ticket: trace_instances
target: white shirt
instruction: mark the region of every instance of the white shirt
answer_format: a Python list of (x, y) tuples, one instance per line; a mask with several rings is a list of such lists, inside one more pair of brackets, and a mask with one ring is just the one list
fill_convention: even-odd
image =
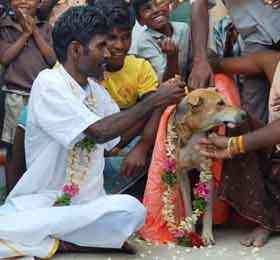
[[(111, 98), (104, 88), (93, 81), (89, 79), (89, 85), (84, 89), (70, 76), (61, 65), (57, 68), (44, 70), (38, 76), (33, 84), (28, 108), (28, 116), (26, 130), (25, 145), (26, 153), (27, 171), (9, 196), (18, 207), (26, 207), (25, 203), (19, 198), (19, 203), (16, 202), (18, 195), (29, 194), (43, 194), (49, 198), (51, 204), (56, 199), (63, 186), (66, 182), (66, 171), (68, 152), (74, 145), (84, 137), (83, 131), (92, 124), (106, 116), (110, 115), (119, 111), (118, 107)], [(117, 139), (105, 144), (97, 144), (91, 155), (93, 163), (91, 169), (91, 173), (80, 188), (80, 193), (72, 199), (72, 204), (88, 202), (105, 194), (103, 186), (104, 152), (104, 148), (109, 149), (113, 147), (118, 143), (119, 139)], [(96, 102), (95, 113), (91, 112), (83, 102), (87, 95), (93, 94)], [(37, 207), (36, 202), (34, 198), (34, 207)], [(42, 202), (41, 197), (38, 201)]]

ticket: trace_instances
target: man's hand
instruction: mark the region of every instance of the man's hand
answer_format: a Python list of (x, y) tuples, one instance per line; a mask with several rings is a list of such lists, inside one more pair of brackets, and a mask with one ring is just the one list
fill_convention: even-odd
[(212, 158), (219, 159), (225, 159), (230, 158), (230, 154), (228, 152), (227, 145), (228, 147), (228, 142), (229, 138), (223, 136), (219, 136), (215, 134), (211, 134), (208, 138), (202, 139), (196, 147), (197, 151), (198, 149), (202, 155)]
[(214, 85), (214, 77), (212, 69), (209, 63), (206, 58), (194, 58), (194, 60), (191, 73), (188, 80), (188, 86), (192, 89), (211, 87), (215, 86)]
[(274, 8), (279, 8), (280, 6), (280, 0), (263, 0), (264, 3), (270, 5)]
[(159, 107), (166, 107), (170, 105), (179, 103), (185, 96), (186, 95), (185, 86), (186, 88), (186, 83), (182, 80), (180, 76), (175, 76), (174, 78), (170, 79), (162, 84), (156, 93), (157, 97), (157, 102)]
[(149, 154), (150, 146), (145, 144), (140, 141), (128, 154), (123, 163), (122, 167), (121, 174), (128, 176), (136, 175), (140, 173), (144, 170), (147, 164), (148, 154)]
[(169, 37), (161, 41), (159, 41), (159, 45), (163, 53), (164, 53), (168, 56), (166, 57), (178, 58), (179, 50), (178, 45)]

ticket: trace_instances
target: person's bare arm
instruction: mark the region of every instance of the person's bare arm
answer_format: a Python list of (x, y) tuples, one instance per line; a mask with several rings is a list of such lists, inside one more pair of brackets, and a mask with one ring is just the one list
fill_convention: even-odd
[(163, 77), (163, 82), (169, 79), (175, 77), (173, 76), (178, 75), (180, 74), (179, 67), (179, 49), (177, 45), (169, 38), (168, 38), (159, 43), (160, 48), (161, 47), (162, 52), (166, 54), (167, 58), (167, 63), (165, 71)]
[(50, 67), (51, 67), (55, 64), (56, 60), (56, 56), (54, 51), (49, 42), (47, 42), (41, 33), (38, 27), (36, 25), (33, 31), (33, 36), (37, 46), (43, 56), (47, 62)]
[[(255, 151), (266, 148), (270, 148), (280, 143), (280, 137), (279, 133), (280, 129), (280, 120), (277, 120), (259, 129), (244, 135), (244, 144), (245, 152)], [(199, 145), (195, 147), (204, 155), (211, 158), (224, 159), (230, 158), (236, 154), (231, 155), (228, 150), (229, 138), (224, 136), (212, 135), (206, 139), (202, 139)]]
[(207, 87), (214, 84), (213, 77), (213, 72), (208, 62), (207, 55), (208, 36), (209, 30), (209, 23), (208, 4), (208, 0), (197, 0), (192, 3), (192, 12), (191, 33), (192, 39), (193, 61), (192, 70), (188, 82), (189, 86), (194, 89), (199, 88)]
[(256, 75), (261, 74), (265, 74), (269, 81), (272, 82), (277, 64), (280, 62), (280, 53), (273, 51), (268, 51), (264, 52), (261, 52), (242, 57), (230, 58), (215, 58), (210, 61), (214, 72), (220, 73), (231, 74)]
[(122, 166), (121, 174), (129, 176), (130, 175), (139, 173), (144, 170), (145, 167), (147, 167), (147, 163), (150, 155), (153, 149), (160, 119), (163, 109), (159, 108), (160, 109), (155, 110), (151, 116), (144, 129), (142, 134), (142, 138), (140, 140), (133, 148), (126, 157)]
[(159, 108), (163, 108), (169, 105), (177, 103), (185, 96), (185, 83), (180, 80), (176, 79), (172, 79), (169, 81), (164, 83), (164, 85), (156, 92), (151, 94), (131, 108), (112, 115), (101, 120), (93, 124), (86, 129), (85, 134), (91, 138), (98, 143), (104, 143), (117, 137), (122, 135), (126, 130), (134, 126), (138, 122), (143, 119), (146, 115)]

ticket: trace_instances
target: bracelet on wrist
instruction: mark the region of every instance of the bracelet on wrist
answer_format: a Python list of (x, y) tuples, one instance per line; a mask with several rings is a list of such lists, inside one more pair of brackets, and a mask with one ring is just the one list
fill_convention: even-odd
[(233, 137), (229, 138), (228, 143), (227, 150), (230, 158), (235, 155), (242, 154), (244, 154), (246, 151), (245, 146), (244, 137), (242, 134), (241, 136), (235, 137)]

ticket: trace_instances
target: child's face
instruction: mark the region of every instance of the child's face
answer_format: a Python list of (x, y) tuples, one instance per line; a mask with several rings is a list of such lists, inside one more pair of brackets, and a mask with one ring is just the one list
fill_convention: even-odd
[(122, 29), (115, 27), (108, 34), (107, 45), (111, 55), (106, 61), (108, 68), (109, 71), (115, 71), (119, 70), (123, 67), (125, 58), (130, 48), (131, 44), (131, 30), (128, 30)]
[(38, 4), (38, 0), (12, 0), (10, 1), (12, 9), (17, 13), (20, 11), (21, 11), (25, 14), (32, 16), (35, 16), (36, 14)]
[(151, 0), (140, 7), (139, 14), (139, 22), (144, 25), (154, 30), (159, 30), (166, 26), (169, 22), (170, 6), (171, 1), (167, 0), (159, 1), (155, 0)]

